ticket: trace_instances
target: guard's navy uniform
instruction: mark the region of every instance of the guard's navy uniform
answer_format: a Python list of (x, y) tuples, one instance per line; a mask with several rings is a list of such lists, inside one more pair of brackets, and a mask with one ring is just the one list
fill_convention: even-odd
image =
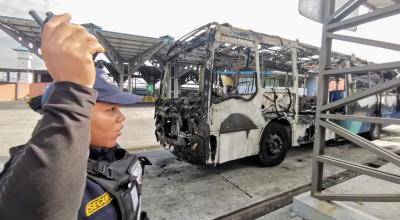
[[(88, 162), (86, 185), (82, 202), (78, 215), (78, 220), (144, 220), (148, 219), (146, 213), (141, 210), (141, 191), (143, 170), (144, 166), (152, 164), (144, 157), (139, 157), (130, 153), (116, 145), (110, 149), (100, 148), (93, 146), (90, 147), (90, 154)], [(5, 172), (8, 172), (8, 169), (20, 154), (22, 154), (26, 147), (22, 145), (10, 149), (11, 159), (5, 164)]]
[(115, 199), (113, 199), (111, 195), (102, 187), (100, 185), (89, 179), (86, 179), (86, 186), (80, 210), (79, 211), (79, 219), (101, 220), (105, 219), (110, 220), (115, 220), (119, 219), (118, 205)]
[(117, 146), (108, 150), (92, 146), (90, 158), (87, 157), (90, 140), (91, 113), (96, 102), (102, 102), (118, 104), (132, 104), (141, 100), (139, 96), (121, 92), (119, 88), (107, 82), (103, 77), (104, 71), (96, 68), (96, 80), (92, 89), (75, 83), (60, 81), (54, 82), (46, 91), (42, 98), (37, 99), (32, 109), (44, 115), (37, 125), (30, 139), (23, 145), (10, 150), (11, 158), (0, 173), (0, 219), (49, 219), (54, 220), (77, 219), (107, 219), (135, 220), (144, 218), (140, 207), (143, 167), (148, 163), (147, 159), (131, 154)]
[(144, 166), (151, 164), (146, 158), (137, 156), (129, 153), (117, 145), (110, 149), (99, 148), (94, 146), (90, 146), (90, 154), (88, 162), (88, 175), (84, 195), (79, 213), (79, 219), (101, 220), (105, 219), (110, 220), (117, 220), (121, 219), (126, 220), (147, 219), (146, 213), (141, 210), (141, 190), (143, 170)]

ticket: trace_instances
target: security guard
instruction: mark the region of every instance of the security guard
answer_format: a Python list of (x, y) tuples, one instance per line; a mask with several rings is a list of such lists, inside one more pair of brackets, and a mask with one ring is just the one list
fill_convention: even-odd
[(47, 67), (55, 82), (47, 89), (39, 107), (34, 106), (44, 114), (31, 138), (26, 144), (13, 148), (10, 152), (12, 156), (0, 174), (0, 219), (63, 219), (121, 219), (126, 220), (147, 218), (140, 207), (143, 166), (149, 164), (148, 160), (129, 153), (116, 144), (116, 140), (121, 134), (124, 118), (119, 109), (120, 104), (130, 104), (139, 101), (139, 97), (121, 92), (117, 87), (107, 82), (102, 76), (103, 72), (95, 69), (92, 59), (93, 53), (105, 52), (95, 37), (91, 35), (81, 26), (70, 23), (70, 15), (64, 14), (53, 17), (45, 26), (42, 33), (42, 54)]
[[(136, 103), (141, 100), (141, 97), (131, 94), (122, 92), (114, 85), (107, 82), (107, 75), (102, 69), (96, 68), (96, 79), (93, 88), (98, 92), (97, 101), (92, 113), (91, 132), (91, 141), (87, 172), (88, 173), (84, 195), (79, 213), (79, 219), (92, 219), (90, 220), (113, 219), (146, 219), (146, 213), (141, 211), (140, 205), (141, 197), (141, 190), (143, 171), (144, 166), (151, 165), (147, 158), (134, 155), (121, 148), (116, 143), (116, 139), (119, 135), (123, 125), (124, 116), (119, 110), (119, 105), (124, 105)], [(37, 98), (28, 104), (39, 113), (43, 112), (41, 106), (44, 106), (54, 89), (53, 83), (47, 88), (45, 93), (41, 96), (39, 105)]]

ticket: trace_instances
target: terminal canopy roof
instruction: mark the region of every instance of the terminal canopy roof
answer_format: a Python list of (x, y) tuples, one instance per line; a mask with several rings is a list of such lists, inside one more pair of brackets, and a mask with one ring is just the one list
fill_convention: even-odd
[[(102, 30), (102, 28), (89, 22), (89, 24), (82, 24), (89, 32), (96, 36), (99, 41), (106, 50), (106, 55), (114, 68), (118, 73), (122, 73), (123, 63), (130, 65), (130, 74), (136, 72), (145, 61), (150, 60), (157, 62), (167, 53), (168, 46), (172, 42), (173, 38), (169, 36), (165, 36), (158, 38), (127, 34)], [(24, 19), (12, 17), (0, 16), (0, 29), (6, 33), (37, 56), (41, 57), (40, 50), (40, 28), (34, 20)]]

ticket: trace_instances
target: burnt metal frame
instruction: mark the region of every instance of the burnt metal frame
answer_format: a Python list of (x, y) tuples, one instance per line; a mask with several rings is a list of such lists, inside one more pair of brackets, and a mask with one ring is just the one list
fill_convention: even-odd
[(325, 163), (391, 182), (400, 184), (400, 176), (382, 171), (369, 167), (324, 155), (325, 147), (325, 140), (326, 128), (359, 146), (364, 148), (375, 154), (400, 167), (400, 156), (390, 151), (378, 146), (367, 140), (337, 125), (329, 120), (351, 120), (367, 122), (377, 124), (400, 124), (400, 119), (394, 119), (375, 117), (365, 117), (335, 114), (329, 114), (329, 110), (331, 110), (362, 99), (388, 90), (400, 86), (400, 78), (393, 79), (384, 83), (375, 86), (365, 91), (352, 95), (346, 97), (340, 100), (328, 103), (328, 90), (329, 76), (341, 76), (349, 74), (367, 74), (372, 71), (379, 71), (400, 68), (400, 62), (394, 62), (379, 64), (372, 64), (363, 66), (355, 67), (331, 69), (331, 48), (333, 39), (399, 51), (400, 45), (384, 42), (335, 34), (333, 32), (387, 17), (400, 13), (400, 3), (393, 4), (384, 8), (380, 8), (368, 13), (344, 20), (343, 19), (353, 11), (366, 2), (366, 0), (350, 0), (335, 12), (335, 0), (324, 0), (323, 24), (322, 39), (320, 57), (318, 84), (318, 93), (316, 118), (315, 125), (316, 131), (315, 136), (312, 178), (311, 195), (322, 200), (352, 201), (379, 202), (400, 202), (400, 194), (330, 194), (322, 192), (323, 169)]

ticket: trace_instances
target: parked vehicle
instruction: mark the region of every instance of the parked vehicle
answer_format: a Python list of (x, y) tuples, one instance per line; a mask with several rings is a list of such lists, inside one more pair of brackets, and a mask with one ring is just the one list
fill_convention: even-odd
[[(315, 108), (319, 48), (274, 36), (233, 27), (227, 24), (210, 23), (193, 31), (179, 40), (171, 46), (164, 63), (160, 86), (160, 92), (155, 111), (157, 141), (169, 149), (180, 159), (195, 164), (217, 164), (257, 154), (263, 166), (275, 166), (283, 161), (289, 147), (313, 142)], [(347, 106), (346, 111), (356, 114), (360, 111), (364, 114), (374, 114), (385, 109), (382, 104), (387, 103), (392, 107), (398, 106), (399, 100), (381, 96), (373, 102), (367, 101), (367, 105), (360, 101), (360, 106)], [(333, 65), (364, 65), (368, 62), (352, 56), (337, 53), (333, 53), (335, 58)], [(342, 97), (351, 90), (346, 82), (347, 89), (333, 87), (331, 97)], [(370, 124), (357, 130), (356, 132), (363, 132), (369, 130)], [(327, 132), (326, 139), (336, 138), (333, 133)], [(363, 85), (355, 83), (354, 89), (362, 89)], [(378, 81), (382, 79), (378, 74), (370, 73), (376, 78)], [(355, 127), (351, 121), (343, 126)], [(341, 79), (332, 78), (338, 85)], [(373, 85), (370, 77), (368, 86)], [(359, 81), (354, 77), (352, 83)], [(398, 74), (390, 72), (391, 76)]]

